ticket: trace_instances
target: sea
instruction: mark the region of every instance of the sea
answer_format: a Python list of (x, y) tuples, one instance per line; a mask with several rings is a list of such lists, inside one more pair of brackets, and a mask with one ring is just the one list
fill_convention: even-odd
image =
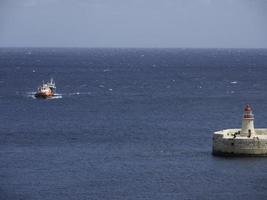
[[(267, 127), (267, 49), (191, 49), (77, 48), (0, 48), (0, 200), (185, 200), (251, 200), (267, 199), (267, 157), (217, 157), (212, 155), (212, 132), (223, 129), (240, 127), (244, 105), (251, 104), (255, 117), (255, 127), (262, 128)], [(55, 80), (57, 89), (55, 97), (50, 99), (34, 99), (34, 93), (43, 81), (49, 81), (51, 77)]]

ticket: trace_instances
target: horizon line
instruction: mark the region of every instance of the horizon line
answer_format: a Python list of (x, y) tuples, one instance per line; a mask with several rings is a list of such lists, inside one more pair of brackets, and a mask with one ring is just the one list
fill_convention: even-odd
[(15, 49), (55, 49), (266, 49), (267, 51), (267, 47), (88, 47), (70, 46), (0, 46), (0, 49), (6, 49), (4, 48)]

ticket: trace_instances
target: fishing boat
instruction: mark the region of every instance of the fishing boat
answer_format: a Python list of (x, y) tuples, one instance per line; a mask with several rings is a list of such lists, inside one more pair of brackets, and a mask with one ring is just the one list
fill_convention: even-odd
[(44, 81), (43, 81), (41, 86), (39, 86), (36, 93), (35, 92), (35, 97), (38, 98), (49, 98), (54, 96), (55, 95), (56, 85), (55, 87), (55, 82), (52, 77), (50, 81), (51, 82), (44, 83)]

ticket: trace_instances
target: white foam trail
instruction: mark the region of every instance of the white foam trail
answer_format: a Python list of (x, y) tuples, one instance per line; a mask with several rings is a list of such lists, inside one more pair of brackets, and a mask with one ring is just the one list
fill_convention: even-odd
[(109, 72), (113, 70), (110, 69), (104, 69), (103, 72)]
[(232, 81), (231, 84), (237, 84), (239, 82), (235, 81)]
[(77, 95), (91, 95), (91, 92), (76, 92), (72, 93), (63, 94), (66, 95), (70, 96)]
[(60, 99), (64, 97), (60, 95), (58, 96), (54, 96), (46, 99)]
[(32, 99), (35, 99), (35, 95), (34, 97), (35, 92), (26, 92), (26, 95), (23, 96), (34, 98)]
[[(48, 99), (60, 99), (67, 96), (71, 96), (82, 95), (91, 95), (91, 92), (74, 92), (72, 93), (55, 93), (54, 96), (46, 98), (46, 99), (50, 100)], [(27, 93), (23, 96), (29, 97), (34, 99), (38, 99), (35, 97), (35, 93), (37, 92), (25, 92)]]
[[(46, 98), (47, 99), (58, 99), (63, 98), (63, 95), (58, 93), (55, 93), (54, 96)], [(37, 92), (26, 92), (26, 95), (24, 96), (29, 97), (34, 99), (38, 99), (35, 97), (35, 93)]]
[(34, 95), (36, 93), (34, 92), (28, 92), (25, 94), (30, 95)]

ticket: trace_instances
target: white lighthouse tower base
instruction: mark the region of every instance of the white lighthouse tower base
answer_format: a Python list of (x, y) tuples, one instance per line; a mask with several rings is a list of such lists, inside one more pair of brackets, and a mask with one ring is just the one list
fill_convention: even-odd
[(228, 129), (214, 132), (213, 139), (213, 154), (215, 155), (236, 156), (234, 155), (247, 156), (267, 156), (267, 128), (259, 129), (254, 129), (254, 118), (251, 107), (248, 104), (245, 108), (243, 117), (242, 122), (242, 129)]

